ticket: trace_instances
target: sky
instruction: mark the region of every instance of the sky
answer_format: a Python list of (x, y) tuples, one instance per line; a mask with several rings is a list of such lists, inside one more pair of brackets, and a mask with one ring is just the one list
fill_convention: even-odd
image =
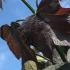
[[(0, 9), (0, 26), (4, 25), (5, 24), (10, 24), (10, 23), (19, 19), (24, 19), (29, 16), (32, 15), (31, 11), (20, 1), (22, 0), (4, 0), (3, 5), (3, 10)], [(10, 50), (9, 50), (8, 46), (5, 41), (0, 38), (0, 70), (21, 70), (21, 60), (17, 60)], [(70, 8), (70, 0), (62, 0), (62, 2), (60, 2), (61, 6), (66, 8)], [(28, 3), (32, 5), (32, 6), (36, 11), (35, 1), (36, 0), (27, 0)]]

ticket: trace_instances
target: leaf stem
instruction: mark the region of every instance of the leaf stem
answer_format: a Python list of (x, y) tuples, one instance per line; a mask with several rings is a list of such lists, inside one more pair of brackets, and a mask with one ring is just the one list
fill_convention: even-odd
[(33, 14), (35, 14), (35, 10), (24, 0), (21, 0), (30, 10)]

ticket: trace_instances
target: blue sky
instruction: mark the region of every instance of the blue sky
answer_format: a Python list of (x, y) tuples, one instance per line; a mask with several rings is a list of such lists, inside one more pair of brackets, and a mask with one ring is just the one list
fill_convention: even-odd
[(65, 8), (70, 8), (70, 0), (61, 0), (60, 5)]
[[(9, 24), (13, 21), (17, 21), (15, 20), (26, 18), (28, 16), (32, 15), (31, 11), (29, 11), (29, 9), (19, 0), (4, 0), (3, 5), (3, 10), (0, 10), (0, 26), (5, 24)], [(0, 38), (0, 70), (21, 70), (21, 60), (17, 60), (15, 57), (9, 49), (5, 41)], [(69, 0), (62, 0), (62, 2), (60, 2), (61, 6), (66, 8), (69, 7), (70, 7), (70, 3)], [(36, 9), (35, 2), (34, 4), (35, 0), (27, 0), (29, 4), (31, 4), (34, 9)]]

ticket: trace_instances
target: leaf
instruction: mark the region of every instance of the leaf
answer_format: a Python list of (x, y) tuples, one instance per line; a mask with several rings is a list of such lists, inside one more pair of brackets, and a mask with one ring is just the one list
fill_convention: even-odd
[(55, 14), (56, 10), (58, 10), (58, 8), (60, 8), (59, 2), (56, 0), (42, 0), (39, 5), (39, 6), (37, 10), (37, 14), (39, 14), (43, 16), (43, 17), (47, 17), (46, 16), (51, 14)]

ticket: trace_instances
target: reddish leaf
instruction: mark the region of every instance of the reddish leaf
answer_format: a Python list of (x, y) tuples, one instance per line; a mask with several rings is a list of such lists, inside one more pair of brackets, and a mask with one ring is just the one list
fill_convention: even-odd
[(61, 8), (57, 10), (55, 14), (58, 15), (69, 14), (70, 14), (70, 8)]

